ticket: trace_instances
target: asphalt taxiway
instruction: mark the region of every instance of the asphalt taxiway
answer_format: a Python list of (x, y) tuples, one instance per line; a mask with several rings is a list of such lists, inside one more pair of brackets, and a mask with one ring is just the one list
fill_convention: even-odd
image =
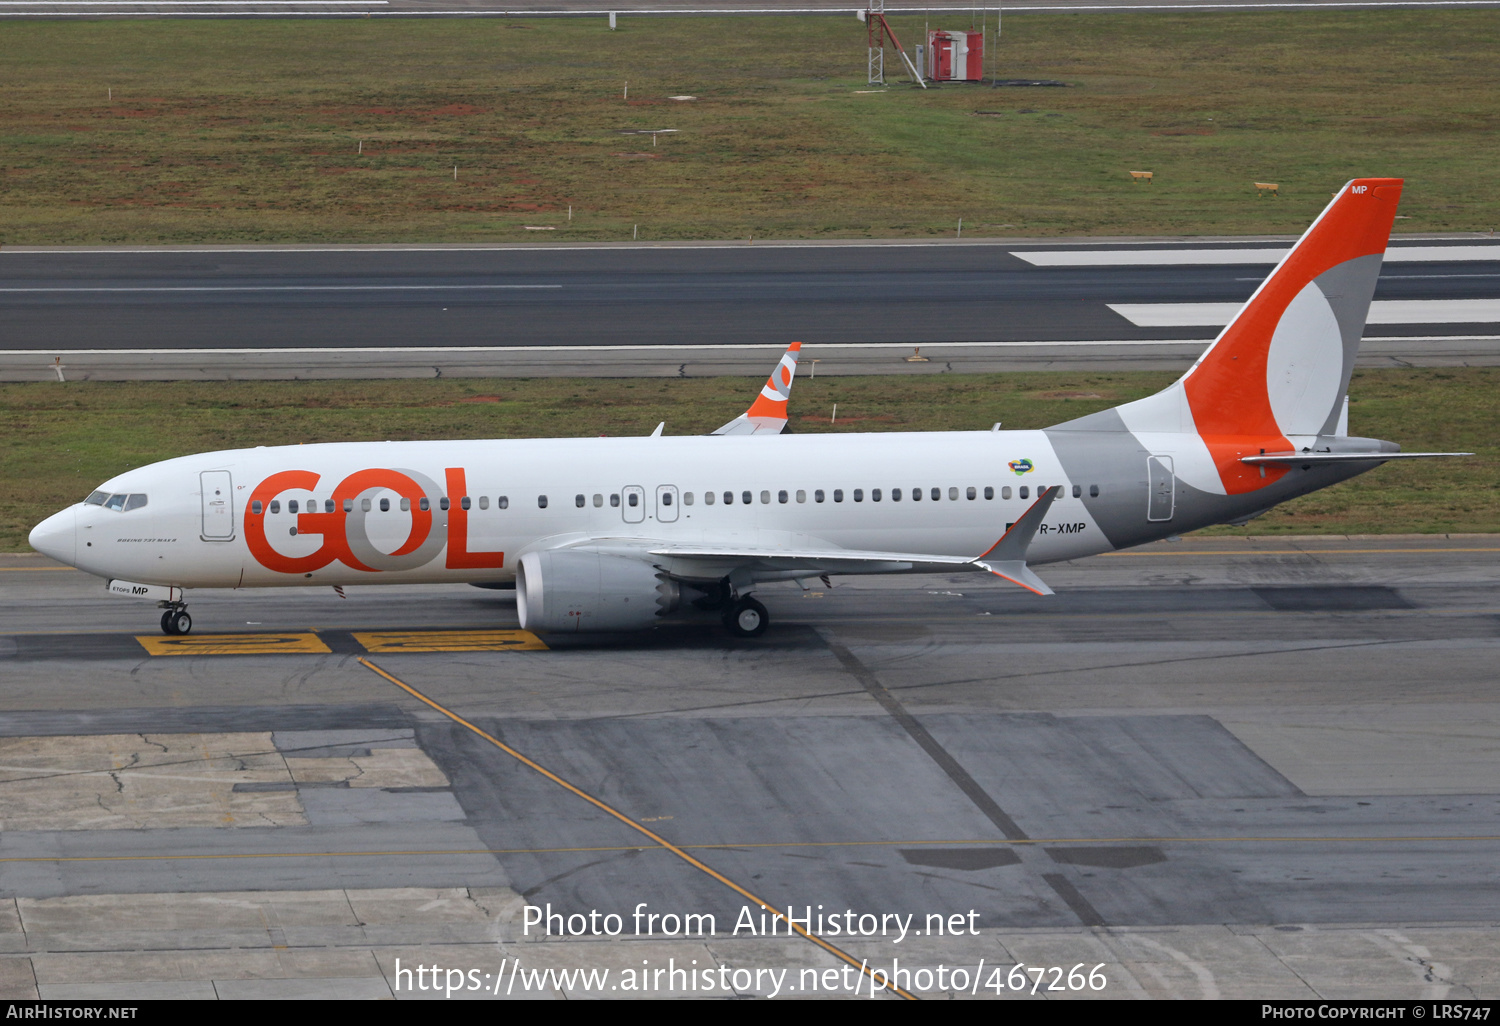
[[(1500, 538), (1192, 539), (1040, 569), (1059, 595), (1045, 600), (972, 577), (840, 580), (832, 590), (765, 589), (774, 626), (757, 642), (734, 641), (713, 626), (677, 625), (635, 636), (533, 639), (519, 632), (507, 594), (460, 587), (194, 594), (192, 643), (163, 646), (151, 608), (105, 595), (97, 581), (37, 557), (0, 558), (0, 897), (0, 992), (8, 996), (406, 996), (394, 959), (494, 971), (517, 956), (529, 967), (629, 968), (665, 960), (742, 968), (839, 969), (842, 957), (923, 967), (1104, 964), (1109, 996), (1495, 997), (1500, 990), (1500, 702), (1492, 688), (1500, 638)], [(877, 914), (975, 914), (973, 936), (830, 937), (832, 952), (803, 939), (730, 933), (749, 896), (771, 905)], [(541, 939), (523, 934), (524, 904), (625, 916), (625, 936)], [(715, 915), (714, 936), (631, 935), (629, 915), (644, 901), (649, 911)], [(770, 993), (772, 979), (746, 972), (736, 993)]]

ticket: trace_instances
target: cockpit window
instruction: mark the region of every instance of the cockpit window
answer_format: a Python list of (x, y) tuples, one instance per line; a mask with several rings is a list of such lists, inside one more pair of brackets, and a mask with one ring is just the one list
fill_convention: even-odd
[(96, 505), (103, 505), (105, 501), (109, 498), (110, 493), (102, 490), (96, 490), (89, 495), (85, 501), (85, 504)]
[[(139, 493), (127, 494), (122, 493), (118, 494), (110, 494), (99, 502), (93, 504), (102, 504), (105, 508), (118, 512), (125, 512), (141, 508), (147, 505), (148, 499), (147, 495)], [(93, 503), (95, 497), (108, 494), (101, 492), (97, 492), (90, 496), (89, 502)]]

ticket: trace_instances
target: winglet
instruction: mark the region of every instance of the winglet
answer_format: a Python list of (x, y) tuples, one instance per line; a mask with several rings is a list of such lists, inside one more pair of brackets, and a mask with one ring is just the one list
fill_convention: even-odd
[(1051, 486), (1040, 494), (1018, 521), (1014, 522), (992, 547), (974, 560), (973, 564), (1039, 595), (1052, 595), (1053, 591), (1027, 566), (1025, 559), (1029, 546), (1054, 501), (1061, 495), (1062, 486)]
[(711, 435), (779, 434), (787, 425), (787, 411), (789, 396), (802, 343), (800, 341), (791, 343), (754, 401), (746, 412), (712, 432)]

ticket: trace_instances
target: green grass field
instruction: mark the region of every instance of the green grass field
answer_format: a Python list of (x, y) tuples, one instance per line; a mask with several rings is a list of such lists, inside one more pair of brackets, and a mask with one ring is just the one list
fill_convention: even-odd
[[(250, 241), (479, 241), (627, 239), (639, 223), (642, 239), (917, 236), (951, 233), (961, 216), (967, 235), (1298, 233), (1348, 177), (1391, 174), (1409, 180), (1398, 231), (1491, 230), (1500, 224), (1500, 196), (1491, 184), (1500, 108), (1500, 21), (1492, 11), (1425, 10), (1010, 16), (989, 68), (1002, 76), (1064, 79), (1069, 88), (1003, 89), (964, 85), (864, 93), (864, 27), (853, 18), (623, 18), (616, 33), (602, 19), (8, 21), (0, 27), (0, 244)], [(909, 45), (922, 37), (923, 18), (897, 17), (895, 27)], [(1280, 198), (1257, 198), (1252, 180), (1279, 182)], [(968, 16), (941, 16), (931, 27), (968, 27)], [(1129, 170), (1153, 170), (1153, 185), (1132, 185)], [(678, 128), (658, 141), (623, 131)]]
[[(426, 381), (0, 384), (0, 550), (26, 551), (26, 531), (46, 515), (79, 500), (109, 476), (156, 460), (212, 449), (322, 441), (646, 434), (666, 417), (668, 434), (703, 434), (744, 410), (757, 384), (747, 378), (701, 379), (475, 379)], [(1398, 463), (1286, 505), (1241, 529), (1214, 529), (1235, 534), (1299, 533), (1500, 532), (1500, 369), (1357, 371), (1351, 387), (1351, 432), (1398, 441), (1408, 450), (1469, 450), (1477, 458)], [(1000, 419), (1008, 429), (1043, 427), (1155, 392), (1175, 376), (1160, 373), (915, 375), (893, 390), (890, 376), (800, 379), (794, 390), (792, 430), (800, 432), (983, 429)], [(833, 403), (838, 403), (838, 423), (828, 423)]]

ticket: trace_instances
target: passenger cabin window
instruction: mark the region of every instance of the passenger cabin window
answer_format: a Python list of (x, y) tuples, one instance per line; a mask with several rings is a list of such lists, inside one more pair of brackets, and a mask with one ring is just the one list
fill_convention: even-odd
[(715, 504), (716, 498), (715, 492), (704, 492), (704, 501), (706, 505), (711, 505)]
[(1029, 498), (1029, 490), (1028, 486), (1019, 486), (1019, 497), (1024, 500)]
[(921, 488), (913, 488), (911, 495), (912, 501), (922, 501), (923, 493)]
[(785, 490), (778, 490), (778, 502), (782, 504), (788, 503), (789, 499), (789, 493)]
[(864, 498), (863, 489), (853, 489), (853, 500), (856, 502), (862, 502)]
[(825, 500), (825, 492), (821, 489), (816, 489), (814, 492), (814, 501), (817, 503), (823, 503)]
[(1090, 497), (1098, 497), (1100, 493), (1098, 484), (1091, 484), (1089, 491)]
[(84, 500), (85, 504), (94, 505), (103, 505), (109, 496), (109, 492), (101, 490), (97, 490), (93, 492)]
[(1072, 494), (1074, 498), (1081, 497), (1082, 491), (1081, 485), (1075, 483), (1072, 487)]
[(253, 515), (260, 515), (263, 511), (263, 506), (261, 500), (254, 500), (251, 504), (251, 511)]
[[(324, 500), (324, 509), (325, 513), (331, 513), (335, 512), (335, 502), (332, 498)], [(424, 504), (423, 508), (425, 509), (425, 500), (423, 500)]]
[(422, 511), (430, 511), (430, 499), (424, 496), (418, 499), (418, 508)]
[(404, 512), (410, 511), (411, 505), (411, 500), (407, 497), (401, 497), (399, 500), (399, 509)]
[(841, 503), (844, 498), (844, 492), (840, 489), (835, 489), (833, 492), (833, 499), (835, 503)]
[(389, 498), (384, 497), (379, 500), (379, 508), (381, 512), (388, 512), (390, 509), (390, 502)]
[(977, 497), (976, 487), (970, 486), (966, 490), (966, 498), (969, 500), (975, 500)]
[(683, 501), (684, 505), (690, 506), (694, 504), (694, 494), (691, 492), (687, 492), (683, 494)]
[[(361, 509), (363, 512), (367, 512), (371, 511), (371, 498), (363, 498), (361, 501)], [(272, 512), (275, 512), (274, 508)]]
[(347, 498), (343, 500), (343, 511), (345, 514), (352, 512), (354, 507), (352, 498)]
[(489, 496), (480, 496), (478, 499), (478, 506), (480, 510), (488, 510), (490, 503)]
[(609, 498), (610, 506), (613, 507), (620, 507), (620, 495), (617, 493), (612, 493)]
[(592, 498), (592, 503), (595, 508), (601, 508), (604, 503), (604, 496), (600, 493), (595, 493)]
[(508, 496), (497, 496), (496, 503), (497, 508), (503, 510), (508, 509), (509, 503)]
[(439, 509), (442, 511), (448, 511), (450, 507), (450, 501), (448, 497), (444, 496), (439, 498)]
[[(279, 514), (281, 509), (280, 502), (279, 500), (272, 500), (270, 504), (270, 513), (275, 514)], [(123, 499), (123, 496), (115, 497)]]
[(1012, 490), (1010, 486), (1003, 486), (1001, 490), (1001, 498), (1004, 500), (1008, 500), (1012, 498)]
[(730, 491), (725, 491), (723, 494), (723, 500), (724, 504), (729, 505), (733, 504), (734, 500), (734, 493)]
[(984, 498), (987, 500), (994, 500), (994, 489), (991, 485), (984, 488)]
[(769, 490), (762, 490), (760, 494), (760, 500), (762, 504), (769, 504), (770, 500), (770, 494)]
[(956, 501), (959, 497), (959, 489), (956, 487), (950, 487), (948, 493), (949, 500)]
[(935, 487), (931, 489), (930, 496), (933, 501), (937, 501), (941, 499), (941, 490)]
[(299, 510), (298, 500), (293, 499), (288, 501), (287, 507), (289, 513), (296, 514)]
[[(538, 495), (538, 507), (544, 509), (548, 507), (548, 497), (545, 495)], [(631, 499), (635, 499), (633, 495)]]
[(899, 502), (902, 498), (902, 489), (898, 488), (893, 488), (891, 491), (891, 500), (894, 502)]
[(575, 496), (575, 506), (578, 508), (584, 508), (586, 504), (586, 497), (584, 493), (580, 493)]
[(799, 503), (806, 503), (806, 490), (797, 490), (796, 495), (796, 501)]
[(743, 491), (741, 497), (742, 504), (752, 504), (752, 493), (749, 491)]
[(471, 509), (471, 500), (469, 496), (465, 496), (460, 499), (460, 505), (461, 509), (466, 511)]

